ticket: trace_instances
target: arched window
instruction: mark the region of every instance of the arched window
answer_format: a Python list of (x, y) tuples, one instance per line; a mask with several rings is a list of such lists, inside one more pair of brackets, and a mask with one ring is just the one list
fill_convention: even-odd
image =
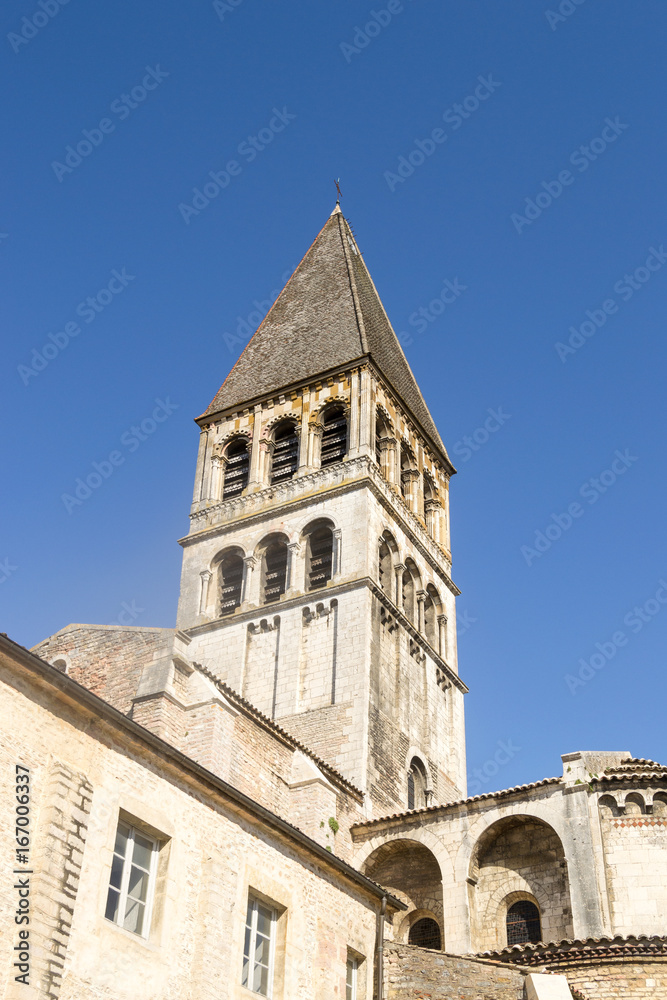
[(286, 590), (287, 560), (288, 552), (285, 540), (276, 540), (269, 543), (265, 550), (263, 562), (264, 575), (263, 584), (263, 592), (264, 602), (268, 603), (279, 600)]
[(417, 615), (416, 593), (420, 588), (420, 577), (417, 568), (412, 559), (407, 558), (405, 565), (405, 569), (402, 576), (402, 598), (403, 610), (406, 616), (415, 624)]
[(289, 480), (294, 476), (298, 463), (298, 439), (295, 424), (290, 420), (279, 424), (275, 431), (273, 439), (274, 445), (271, 472), (271, 485)]
[(439, 925), (433, 918), (425, 917), (416, 921), (410, 929), (408, 940), (410, 944), (425, 948), (436, 950), (441, 950), (441, 937)]
[(321, 452), (321, 466), (325, 467), (343, 460), (347, 451), (347, 421), (342, 404), (328, 408), (323, 419), (323, 428)]
[(416, 757), (411, 760), (407, 778), (408, 804), (408, 809), (419, 809), (425, 807), (427, 803), (427, 783), (426, 772), (423, 763)]
[(248, 484), (249, 472), (249, 455), (247, 442), (246, 438), (237, 438), (230, 443), (225, 454), (226, 461), (224, 478), (223, 501), (239, 496)]
[(411, 474), (413, 465), (410, 453), (406, 445), (402, 442), (400, 451), (401, 465), (401, 493), (406, 502), (410, 503), (410, 492)]
[(333, 555), (333, 533), (329, 525), (322, 525), (309, 532), (308, 536), (307, 559), (307, 590), (313, 590), (325, 586), (332, 577)]
[(437, 619), (441, 609), (439, 596), (434, 586), (430, 583), (427, 588), (427, 596), (424, 602), (424, 634), (432, 648), (439, 651), (439, 628)]
[(378, 567), (378, 581), (381, 588), (390, 598), (393, 598), (392, 591), (392, 560), (391, 551), (386, 541), (382, 539), (379, 546)]
[(522, 900), (513, 904), (508, 910), (506, 919), (507, 939), (507, 946), (526, 943), (538, 943), (541, 939), (541, 925), (538, 907), (532, 902), (528, 900)]
[(229, 552), (222, 557), (220, 564), (220, 616), (231, 614), (240, 605), (243, 579), (243, 558), (239, 553)]
[(386, 441), (390, 436), (390, 430), (386, 419), (382, 413), (376, 410), (375, 435), (375, 456), (377, 464), (384, 476), (386, 476), (386, 450), (387, 446)]

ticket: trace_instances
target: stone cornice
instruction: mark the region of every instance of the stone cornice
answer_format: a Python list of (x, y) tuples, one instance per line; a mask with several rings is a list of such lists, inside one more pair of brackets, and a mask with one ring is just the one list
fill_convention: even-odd
[(178, 541), (184, 547), (205, 538), (225, 534), (242, 523), (253, 524), (264, 519), (275, 517), (276, 507), (285, 506), (297, 510), (307, 506), (325, 491), (330, 496), (339, 496), (363, 488), (370, 488), (377, 500), (396, 517), (406, 535), (455, 597), (461, 593), (451, 579), (451, 557), (428, 534), (425, 528), (396, 490), (386, 482), (373, 461), (366, 456), (359, 456), (264, 489), (254, 493), (206, 506), (202, 503), (191, 514), (192, 532)]

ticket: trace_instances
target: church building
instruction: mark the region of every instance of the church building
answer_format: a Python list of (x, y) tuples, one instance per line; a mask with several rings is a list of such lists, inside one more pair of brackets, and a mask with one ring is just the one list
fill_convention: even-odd
[(455, 469), (387, 316), (351, 229), (338, 204), (198, 423), (199, 442), (175, 627), (70, 624), (29, 651), (0, 635), (0, 747), (7, 805), (29, 790), (31, 809), (26, 851), (8, 807), (0, 824), (2, 854), (30, 884), (30, 921), (21, 937), (19, 889), (7, 890), (1, 905), (0, 996), (8, 998), (186, 1000), (398, 1000), (421, 997), (471, 1000), (667, 998), (667, 767), (620, 750), (564, 753), (559, 777), (467, 798), (464, 717), (465, 676), (459, 675), (448, 497)]

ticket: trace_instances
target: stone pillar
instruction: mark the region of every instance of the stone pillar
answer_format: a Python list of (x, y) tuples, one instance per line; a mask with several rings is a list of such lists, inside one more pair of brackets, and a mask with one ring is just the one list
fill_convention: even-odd
[(441, 505), (438, 500), (430, 499), (425, 501), (425, 518), (427, 530), (430, 536), (436, 543), (440, 543), (440, 523)]
[(200, 428), (200, 435), (193, 493), (193, 504), (192, 511), (195, 511), (200, 500), (204, 498), (203, 487), (205, 462), (208, 437), (208, 433), (207, 428)]
[(260, 454), (258, 480), (260, 485), (257, 489), (262, 489), (266, 487), (270, 484), (271, 477), (272, 461), (275, 444), (272, 440), (262, 439), (259, 448)]
[(349, 457), (355, 457), (359, 452), (359, 434), (360, 412), (359, 387), (359, 371), (356, 369), (351, 372), (350, 379), (350, 409), (349, 432)]
[(439, 654), (443, 660), (447, 661), (447, 626), (448, 620), (446, 614), (440, 614), (437, 619), (439, 632), (439, 637), (438, 650)]
[(369, 368), (362, 368), (360, 378), (360, 412), (359, 435), (359, 454), (364, 454), (372, 457), (374, 453), (374, 442), (372, 436), (372, 408), (371, 377)]
[(301, 476), (306, 474), (310, 471), (309, 464), (309, 406), (310, 394), (308, 390), (304, 390), (302, 397), (302, 402), (301, 421), (299, 429), (299, 463), (296, 475)]
[(409, 508), (414, 514), (418, 514), (419, 494), (419, 484), (420, 476), (418, 470), (412, 469), (402, 474), (407, 482), (407, 487), (405, 499)]
[(399, 441), (394, 437), (390, 437), (386, 439), (387, 445), (387, 468), (386, 477), (388, 482), (394, 486), (400, 491), (400, 472)]
[(226, 459), (219, 455), (214, 455), (211, 460), (211, 474), (210, 497), (212, 501), (217, 502), (222, 499), (223, 492), (224, 472), (226, 464)]
[(262, 488), (260, 466), (260, 444), (261, 422), (261, 403), (254, 406), (254, 414), (249, 474), (248, 493), (255, 492)]
[(427, 592), (423, 590), (419, 590), (416, 595), (417, 605), (417, 628), (421, 635), (425, 634), (425, 614), (424, 609), (427, 596)]
[(256, 557), (250, 555), (243, 558), (244, 567), (243, 571), (241, 604), (252, 603), (256, 605), (259, 603), (259, 573), (254, 573), (253, 571), (257, 565), (258, 561)]
[(332, 581), (338, 578), (341, 572), (342, 552), (342, 531), (339, 527), (333, 530), (333, 542), (332, 565)]
[(200, 573), (201, 585), (200, 591), (199, 614), (205, 614), (208, 606), (208, 598), (209, 584), (212, 574), (210, 570), (205, 570)]
[(213, 444), (214, 430), (210, 424), (206, 431), (206, 436), (205, 459), (203, 463), (201, 499), (206, 503), (210, 502), (211, 498), (211, 481), (212, 469), (211, 456)]
[(297, 568), (298, 556), (302, 546), (297, 542), (292, 542), (287, 544), (288, 555), (287, 562), (286, 580), (285, 587), (287, 593), (291, 590), (304, 590), (303, 586), (299, 586), (301, 581), (297, 581)]
[(314, 420), (309, 423), (310, 431), (310, 447), (309, 466), (312, 471), (319, 469), (321, 462), (321, 447), (323, 432), (323, 426)]
[(406, 569), (406, 565), (402, 563), (399, 563), (394, 565), (395, 575), (395, 604), (399, 609), (403, 610), (403, 591), (402, 580), (403, 574)]

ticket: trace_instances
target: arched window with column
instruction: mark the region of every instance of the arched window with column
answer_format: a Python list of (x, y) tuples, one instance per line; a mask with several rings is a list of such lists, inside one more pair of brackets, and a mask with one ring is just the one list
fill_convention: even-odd
[(427, 806), (428, 790), (428, 781), (425, 767), (422, 761), (417, 757), (413, 757), (408, 770), (407, 781), (407, 809), (419, 809)]
[(334, 536), (331, 523), (319, 521), (308, 526), (304, 532), (306, 543), (306, 587), (309, 591), (324, 587), (332, 579), (334, 555)]
[(232, 614), (241, 603), (243, 580), (243, 556), (241, 552), (236, 550), (230, 550), (221, 556), (219, 568), (219, 614), (223, 616)]
[(421, 587), (421, 578), (415, 563), (410, 557), (405, 560), (405, 568), (402, 575), (402, 604), (404, 613), (413, 624), (417, 624), (417, 594)]
[(344, 406), (340, 404), (336, 404), (326, 409), (322, 418), (321, 467), (326, 467), (343, 460), (347, 452), (347, 419)]
[(424, 604), (424, 635), (431, 646), (436, 652), (440, 652), (440, 638), (439, 634), (440, 630), (438, 619), (442, 612), (442, 605), (441, 600), (437, 591), (433, 584), (428, 584), (426, 591), (426, 598)]
[(273, 433), (273, 450), (270, 481), (272, 485), (292, 479), (298, 467), (298, 453), (299, 449), (296, 425), (293, 420), (285, 420), (278, 424)]
[(263, 603), (269, 603), (277, 601), (286, 592), (288, 558), (287, 539), (281, 535), (271, 535), (263, 542), (262, 565), (262, 579), (261, 583)]
[(528, 900), (520, 900), (511, 905), (507, 912), (506, 921), (507, 947), (517, 944), (534, 943), (541, 941), (541, 922), (539, 910), (536, 904)]
[(389, 445), (392, 438), (391, 425), (386, 417), (379, 408), (376, 410), (375, 433), (375, 456), (377, 464), (383, 476), (388, 480), (390, 479), (388, 464), (389, 456)]
[(392, 562), (392, 554), (386, 539), (382, 537), (379, 542), (378, 563), (378, 582), (380, 587), (389, 597), (393, 599)]
[(245, 437), (237, 437), (232, 440), (225, 450), (224, 457), (224, 476), (223, 501), (239, 496), (248, 485), (249, 471), (249, 455), (248, 442)]

